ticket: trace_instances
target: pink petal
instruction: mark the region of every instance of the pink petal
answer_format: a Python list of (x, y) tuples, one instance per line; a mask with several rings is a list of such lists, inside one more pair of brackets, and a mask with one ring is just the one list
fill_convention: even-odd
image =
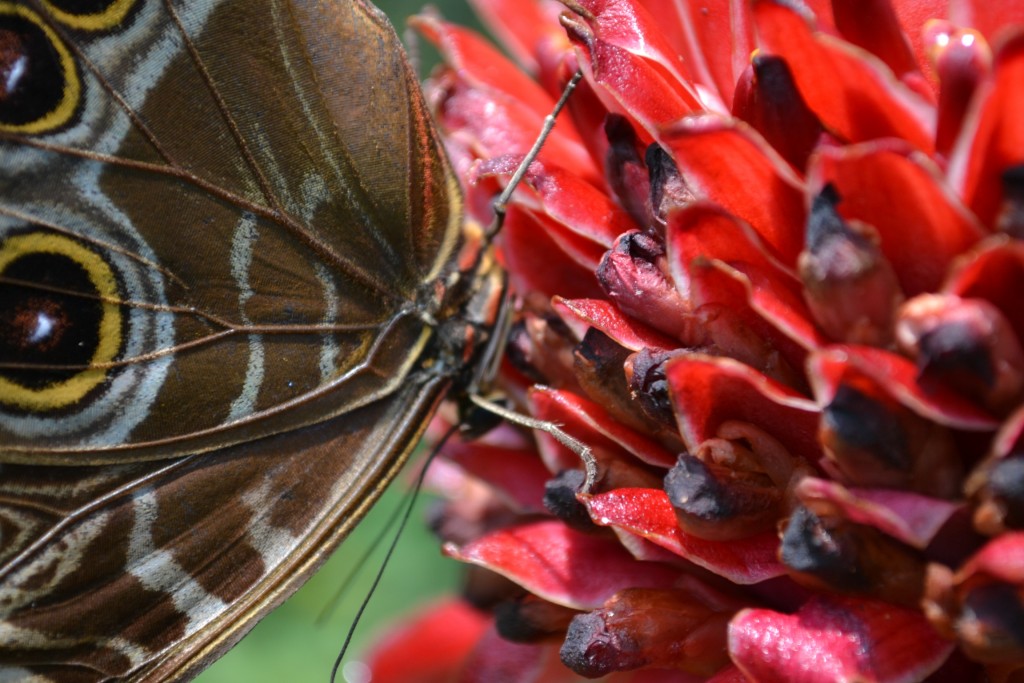
[(698, 196), (710, 200), (749, 224), (783, 264), (792, 268), (803, 245), (803, 232), (806, 215), (803, 182), (795, 176), (786, 162), (749, 126), (729, 118), (709, 114), (687, 118), (660, 132), (659, 139), (675, 161), (689, 188)]
[(963, 581), (981, 574), (1002, 582), (1017, 586), (1024, 586), (1024, 532), (1005, 533), (989, 542), (964, 565), (956, 575)]
[(492, 683), (496, 681), (503, 683), (561, 683), (570, 673), (559, 660), (557, 646), (549, 643), (537, 644), (517, 643), (503, 639), (493, 627), (483, 634), (472, 653), (466, 658), (459, 677), (453, 680), (459, 683)]
[(940, 666), (954, 648), (954, 644), (940, 638), (919, 612), (873, 601), (842, 598), (814, 598), (792, 616), (761, 609), (746, 609), (734, 617), (729, 628), (730, 651), (734, 662), (752, 679), (764, 683), (832, 683), (836, 681), (853, 681), (887, 683), (909, 683), (923, 680)]
[(808, 462), (817, 462), (822, 456), (817, 437), (819, 411), (815, 404), (796, 392), (731, 359), (694, 354), (673, 359), (665, 368), (681, 434), (688, 448), (693, 452), (706, 440), (717, 436), (718, 427), (727, 420), (737, 420), (755, 425), (780, 441), (793, 455), (804, 458)]
[(448, 543), (443, 552), (456, 559), (481, 566), (501, 574), (538, 596), (554, 603), (581, 610), (596, 609), (618, 591), (631, 587), (671, 587), (678, 577), (678, 570), (663, 564), (638, 562), (612, 538), (575, 532), (556, 519), (517, 525), (497, 530), (460, 547)]
[(872, 226), (878, 231), (881, 249), (893, 267), (905, 294), (909, 296), (938, 289), (953, 259), (976, 243), (985, 233), (974, 217), (949, 190), (933, 163), (899, 143), (888, 141), (838, 148), (825, 148), (820, 151), (812, 172), (815, 184), (821, 186), (831, 182), (842, 197), (837, 210), (846, 219), (858, 219)]
[[(553, 109), (554, 101), (548, 93), (487, 42), (469, 30), (429, 17), (420, 16), (412, 19), (410, 23), (435, 44), (454, 70), (453, 83), (447, 87), (438, 117), (444, 127), (474, 137), (481, 157), (491, 157), (507, 154), (525, 154), (533, 145), (541, 129), (543, 120)], [(594, 166), (589, 153), (573, 128), (563, 124), (552, 132), (541, 151), (540, 158), (563, 164), (574, 169), (579, 175), (599, 185), (603, 182), (603, 176)]]
[(918, 149), (929, 153), (933, 150), (934, 127), (934, 111), (914, 93), (897, 81), (887, 67), (868, 53), (816, 31), (785, 0), (754, 0), (754, 15), (761, 44), (768, 53), (779, 55), (786, 60), (808, 105), (815, 111), (826, 128), (849, 142), (891, 137), (902, 138)]
[(488, 484), (493, 488), (504, 493), (521, 511), (544, 512), (543, 493), (545, 485), (552, 475), (532, 448), (511, 449), (506, 447), (493, 445), (480, 441), (469, 443), (454, 440), (448, 442), (444, 449), (445, 457), (460, 467), (468, 474)]
[(899, 490), (846, 488), (837, 483), (807, 476), (799, 482), (795, 494), (806, 504), (813, 499), (826, 500), (838, 507), (844, 517), (856, 523), (872, 526), (895, 538), (916, 548), (925, 549), (941, 528), (961, 506), (947, 501)]
[(751, 584), (784, 575), (786, 571), (777, 559), (778, 537), (774, 531), (762, 533), (748, 538), (725, 541), (710, 541), (686, 534), (679, 528), (674, 511), (665, 492), (657, 489), (617, 489), (610, 492), (582, 498), (596, 524), (617, 528), (647, 539), (675, 553), (693, 563), (739, 584)]

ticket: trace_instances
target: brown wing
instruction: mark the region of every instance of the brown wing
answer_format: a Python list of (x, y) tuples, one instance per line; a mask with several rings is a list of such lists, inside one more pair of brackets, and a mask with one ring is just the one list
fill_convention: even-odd
[[(118, 20), (91, 30), (34, 4), (0, 5), (13, 29), (40, 44), (28, 63), (45, 63), (49, 47), (58, 79), (42, 68), (28, 74), (78, 94), (66, 120), (55, 119), (42, 129), (0, 125), (0, 278), (6, 277), (10, 327), (20, 331), (0, 358), (0, 449), (5, 460), (29, 463), (123, 462), (205, 451), (318, 422), (382, 397), (396, 389), (431, 332), (418, 314), (431, 284), (451, 264), (460, 229), (460, 199), (396, 37), (382, 15), (364, 2), (108, 0), (110, 6), (131, 6)], [(37, 313), (56, 321), (40, 339)]]
[(301, 583), (356, 521), (403, 461), (450, 382), (432, 359), (427, 311), (437, 303), (434, 284), (452, 267), (460, 230), (460, 200), (396, 37), (379, 12), (361, 0), (113, 0), (87, 3), (0, 2), (0, 33), (21, 40), (0, 56), (29, 56), (27, 77), (0, 97), (0, 319), (0, 567), (0, 678), (38, 677), (63, 681), (188, 678), (232, 644)]

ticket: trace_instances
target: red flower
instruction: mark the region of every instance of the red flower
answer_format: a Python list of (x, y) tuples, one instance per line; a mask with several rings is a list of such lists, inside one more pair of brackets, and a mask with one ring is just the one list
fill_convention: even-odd
[[(545, 434), (526, 435), (506, 425), (480, 442), (455, 443), (433, 477), (452, 500), (437, 521), (447, 553), (476, 566), (468, 598), (494, 620), (460, 664), (450, 660), (423, 680), (558, 681), (605, 675), (616, 681), (1011, 681), (1024, 676), (1024, 348), (1024, 175), (1024, 5), (1004, 0), (927, 1), (833, 0), (686, 3), (660, 0), (480, 0), (478, 9), (530, 77), (471, 32), (433, 18), (418, 18), (415, 25), (441, 49), (447, 63), (427, 89), (449, 152), (463, 180), (471, 218), (488, 223), (492, 198), (532, 143), (561, 86), (578, 67), (586, 76), (512, 203), (498, 245), (521, 305), (504, 378), (505, 388), (531, 415), (557, 423), (594, 450), (601, 474), (594, 491), (583, 493), (579, 458)], [(433, 632), (427, 627), (382, 652), (429, 662), (433, 655), (408, 649)]]

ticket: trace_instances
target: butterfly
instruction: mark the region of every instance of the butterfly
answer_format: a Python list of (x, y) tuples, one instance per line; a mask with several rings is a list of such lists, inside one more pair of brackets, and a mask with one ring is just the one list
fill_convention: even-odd
[(0, 679), (154, 681), (189, 678), (222, 654), (311, 574), (364, 513), (405, 460), (443, 396), (470, 383), (491, 338), (505, 281), (479, 234), (463, 220), (461, 195), (397, 37), (381, 13), (364, 0), (0, 0)]

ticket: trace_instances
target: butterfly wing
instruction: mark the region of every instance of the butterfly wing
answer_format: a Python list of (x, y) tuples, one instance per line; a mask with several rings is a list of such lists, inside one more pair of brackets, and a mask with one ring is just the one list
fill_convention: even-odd
[(460, 242), (460, 199), (396, 37), (379, 12), (361, 0), (263, 0), (50, 2), (0, 2), (0, 32), (17, 39), (2, 54), (8, 86), (0, 101), (0, 428), (0, 657), (8, 677), (36, 675), (53, 680), (155, 680), (190, 676), (237, 641), (260, 616), (287, 597), (326, 556), (393, 475), (451, 382), (434, 360), (428, 315)]
[[(209, 450), (321, 421), (386, 395), (399, 386), (431, 331), (411, 310), (422, 305), (423, 289), (451, 264), (459, 228), (460, 201), (397, 39), (381, 14), (362, 2), (215, 1), (182, 3), (136, 0), (122, 18), (101, 29), (83, 31), (52, 13), (17, 4), (16, 27), (58, 53), (53, 68), (78, 103), (40, 130), (7, 125), (0, 167), (0, 274), (14, 281), (35, 278), (35, 287), (11, 293), (9, 356), (42, 369), (0, 370), (0, 438), (6, 459), (36, 464), (136, 460)], [(39, 331), (41, 314), (48, 318), (49, 334)]]

